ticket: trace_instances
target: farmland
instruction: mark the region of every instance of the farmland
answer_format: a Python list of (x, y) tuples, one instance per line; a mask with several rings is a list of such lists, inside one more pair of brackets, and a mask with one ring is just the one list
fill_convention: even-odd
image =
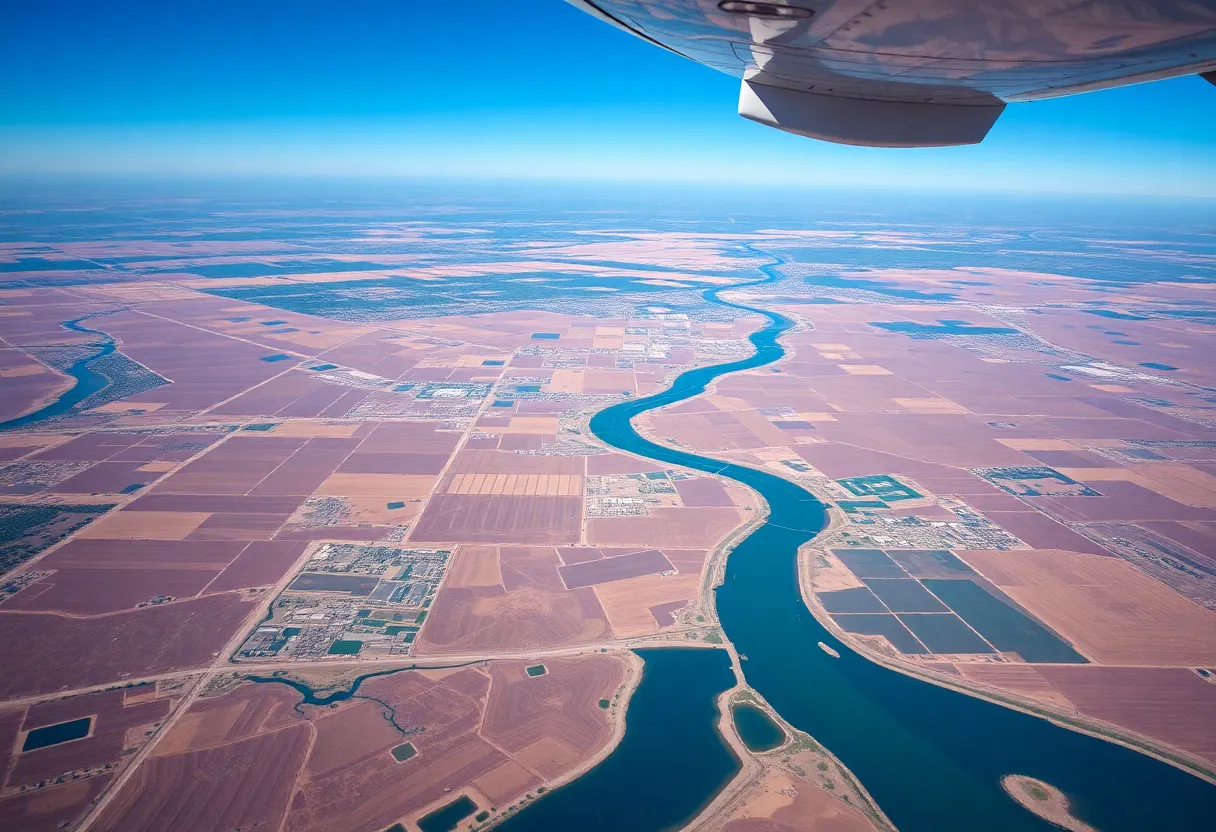
[(12, 760), (0, 785), (0, 816), (9, 819), (15, 828), (52, 830), (63, 821), (71, 821), (124, 767), (130, 754), (145, 746), (183, 695), (181, 683), (151, 683), (60, 699), (0, 711), (0, 741), (6, 743), (5, 752)]
[[(596, 705), (599, 698), (616, 696), (638, 666), (616, 655), (547, 660), (548, 674), (530, 679), (519, 662), (490, 662), (487, 668), (398, 672), (363, 681), (356, 694), (337, 707), (299, 705), (300, 696), (284, 685), (242, 682), (197, 700), (158, 744), (153, 754), (98, 819), (102, 829), (160, 830), (169, 816), (186, 818), (187, 828), (222, 828), (271, 823), (292, 830), (329, 829), (339, 823), (353, 828), (384, 829), (398, 822), (413, 822), (452, 799), (452, 785), (480, 808), (502, 813), (525, 795), (557, 780), (605, 749), (613, 734), (608, 715)], [(219, 803), (211, 799), (215, 787), (232, 797)], [(406, 743), (414, 753), (398, 753)]]
[[(1214, 643), (1216, 507), (1207, 322), (1174, 314), (1211, 303), (1199, 282), (1177, 282), (1170, 248), (1146, 259), (1121, 248), (1117, 266), (1162, 279), (1152, 290), (1044, 271), (960, 264), (946, 268), (886, 267), (884, 258), (940, 257), (974, 243), (935, 232), (785, 231), (749, 220), (705, 226), (675, 218), (666, 232), (567, 220), (547, 226), (426, 210), (407, 222), (340, 208), (321, 225), (261, 205), (189, 213), (191, 232), (122, 213), (121, 230), (89, 232), (52, 211), (43, 216), (68, 267), (13, 272), (0, 244), (3, 421), (52, 405), (68, 387), (58, 368), (104, 342), (114, 349), (97, 367), (99, 389), (54, 416), (0, 432), (1, 618), (0, 735), (13, 759), (0, 790), (0, 825), (35, 829), (391, 829), (457, 807), (488, 823), (586, 771), (619, 745), (640, 667), (634, 648), (721, 645), (732, 638), (718, 620), (712, 589), (727, 575), (724, 552), (768, 514), (759, 494), (720, 475), (612, 450), (589, 429), (594, 413), (666, 389), (683, 370), (745, 358), (762, 317), (705, 300), (704, 289), (791, 317), (780, 362), (718, 377), (703, 394), (637, 418), (638, 429), (663, 444), (788, 478), (830, 506), (828, 526), (801, 554), (798, 573), (809, 610), (846, 645), (893, 668), (1138, 741), (1189, 761), (1215, 762)], [(875, 827), (843, 765), (806, 745), (786, 761), (735, 748), (749, 771), (714, 822), (730, 830)], [(773, 260), (774, 281), (736, 290)]]
[[(803, 556), (802, 581), (813, 611), (849, 643), (911, 672), (1107, 723), (1213, 762), (1204, 740), (1166, 725), (1187, 725), (1196, 711), (1211, 719), (1214, 700), (1175, 702), (1215, 660), (1207, 636), (1216, 631), (1210, 470), (1213, 441), (1199, 387), (1208, 376), (1193, 363), (1184, 384), (1141, 356), (1196, 348), (1195, 335), (1165, 315), (1120, 322), (1118, 336), (1107, 326), (1072, 323), (1067, 310), (1042, 308), (1054, 298), (1098, 302), (1088, 282), (1058, 275), (1030, 290), (1031, 277), (1007, 271), (959, 284), (962, 273), (896, 269), (857, 273), (847, 289), (806, 279), (814, 304), (784, 296), (775, 308), (806, 325), (786, 337), (787, 354), (776, 366), (725, 377), (704, 395), (643, 416), (643, 429), (655, 439), (777, 473), (807, 488), (833, 507), (829, 527)], [(1151, 704), (1137, 692), (1141, 674), (1157, 673), (1172, 692)], [(1026, 312), (1001, 316), (979, 304), (980, 292)], [(1178, 304), (1173, 288), (1160, 297), (1137, 296), (1143, 310)], [(1087, 697), (1098, 689), (1136, 705), (1122, 710)], [(940, 297), (918, 296), (924, 287), (947, 290)]]
[[(744, 353), (739, 340), (757, 320), (712, 320), (621, 304), (613, 317), (589, 318), (567, 308), (535, 312), (545, 293), (528, 289), (528, 313), (393, 306), (402, 315), (366, 317), (362, 301), (287, 310), (252, 266), (229, 261), (249, 256), (277, 271), (273, 241), (252, 246), (196, 243), (141, 248), (143, 278), (4, 289), (5, 337), (24, 346), (4, 352), (0, 378), (10, 419), (48, 405), (69, 388), (42, 360), (76, 361), (103, 343), (111, 352), (89, 364), (96, 389), (59, 413), (0, 436), (0, 512), (5, 520), (0, 621), (7, 627), (3, 697), (38, 703), (66, 695), (107, 696), (132, 679), (175, 686), (127, 757), (134, 770), (102, 762), (60, 784), (45, 824), (73, 823), (97, 800), (92, 829), (159, 829), (170, 803), (187, 829), (286, 822), (289, 829), (325, 828), (349, 809), (325, 801), (353, 781), (367, 753), (368, 790), (419, 759), (441, 780), (375, 809), (379, 829), (439, 809), (446, 785), (466, 790), (483, 810), (565, 777), (613, 744), (618, 700), (636, 666), (622, 651), (636, 638), (699, 639), (711, 628), (696, 621), (710, 551), (740, 523), (749, 496), (719, 480), (676, 469), (637, 474), (640, 459), (609, 454), (586, 430), (588, 416), (607, 404), (658, 389), (680, 369)], [(413, 674), (367, 680), (361, 689), (416, 725), (451, 722), (450, 735), (402, 736), (371, 699), (299, 722), (266, 685), (240, 685), (215, 697), (212, 690), (230, 667), (345, 668), (458, 656), (470, 660), (544, 652), (543, 675), (529, 678), (515, 658), (435, 684), (431, 693), (407, 692), (431, 677)], [(591, 279), (626, 279), (647, 300), (695, 298), (702, 276), (668, 287), (639, 282), (653, 276), (565, 262), (554, 263)], [(90, 730), (88, 737), (25, 752), (46, 759), (111, 737), (103, 714), (48, 731)], [(319, 288), (379, 275), (321, 271), (304, 280)], [(23, 793), (0, 807), (3, 817), (26, 818), (40, 799)], [(212, 700), (260, 702), (244, 717), (211, 715)], [(521, 271), (486, 262), (478, 269), (494, 279), (543, 265), (529, 259)], [(189, 785), (205, 780), (233, 798), (220, 805)], [(126, 244), (98, 242), (94, 254), (127, 258)], [(492, 745), (467, 730), (474, 714)], [(87, 333), (64, 325), (87, 316)], [(457, 280), (439, 270), (427, 280)]]

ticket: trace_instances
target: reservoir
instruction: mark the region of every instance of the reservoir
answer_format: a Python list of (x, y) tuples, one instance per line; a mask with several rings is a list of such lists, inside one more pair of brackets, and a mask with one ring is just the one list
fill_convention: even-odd
[(731, 714), (737, 731), (745, 746), (753, 752), (762, 752), (769, 751), (783, 744), (786, 739), (785, 732), (758, 706), (748, 703), (738, 703), (731, 706)]
[(92, 717), (84, 717), (73, 720), (30, 730), (22, 746), (22, 753), (43, 748), (82, 738), (88, 736), (92, 722)]
[(736, 684), (728, 652), (723, 649), (689, 648), (637, 649), (644, 662), (643, 676), (628, 705), (625, 736), (609, 757), (580, 778), (541, 797), (495, 828), (507, 832), (549, 832), (553, 830), (577, 830), (581, 832), (665, 831), (679, 829), (699, 813), (739, 770), (740, 764), (718, 730), (717, 696)]
[(462, 820), (474, 814), (478, 810), (476, 805), (468, 796), (462, 796), (437, 810), (421, 818), (418, 823), (421, 832), (450, 832), (458, 828)]
[[(1063, 728), (1043, 719), (909, 677), (865, 659), (832, 636), (805, 607), (797, 578), (797, 550), (819, 532), (826, 520), (825, 508), (806, 490), (773, 474), (669, 448), (646, 440), (635, 431), (629, 421), (641, 413), (695, 396), (720, 375), (772, 363), (785, 355), (778, 338), (795, 324), (782, 315), (722, 300), (716, 288), (705, 291), (706, 301), (765, 316), (769, 324), (749, 337), (756, 351), (750, 358), (686, 371), (664, 392), (611, 406), (592, 417), (590, 430), (606, 444), (655, 460), (721, 475), (747, 485), (762, 495), (771, 510), (766, 523), (741, 542), (729, 556), (724, 582), (715, 595), (722, 629), (746, 660), (741, 664), (746, 679), (789, 724), (814, 736), (849, 768), (902, 832), (987, 829), (1046, 830), (1053, 828), (1014, 802), (1001, 787), (1001, 777), (1016, 773), (1042, 780), (1066, 793), (1078, 818), (1104, 831), (1203, 828), (1216, 816), (1216, 786), (1168, 764), (1115, 744)], [(626, 771), (597, 801), (648, 789), (648, 778), (639, 771)], [(656, 804), (653, 817), (628, 829), (663, 830), (668, 818)], [(632, 705), (628, 717), (631, 732), (645, 729), (635, 724)], [(821, 642), (841, 654), (835, 659), (817, 645)], [(772, 265), (762, 267), (770, 280), (776, 277)], [(520, 816), (520, 821), (545, 804), (547, 799)], [(579, 781), (589, 781), (606, 763)], [(690, 758), (674, 751), (683, 765)]]

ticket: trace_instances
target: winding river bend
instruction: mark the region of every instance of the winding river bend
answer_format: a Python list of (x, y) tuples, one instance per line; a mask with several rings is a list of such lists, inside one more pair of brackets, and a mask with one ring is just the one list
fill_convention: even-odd
[(90, 396), (104, 389), (110, 383), (107, 377), (91, 369), (90, 364), (97, 359), (111, 354), (117, 349), (114, 340), (103, 332), (87, 328), (80, 324), (92, 315), (62, 323), (62, 327), (78, 333), (100, 336), (100, 343), (92, 345), (94, 352), (73, 362), (64, 372), (74, 379), (74, 384), (48, 404), (26, 415), (0, 422), (0, 431), (12, 430), (68, 413), (78, 404)]
[[(999, 783), (1005, 774), (1023, 774), (1048, 782), (1067, 794), (1076, 816), (1103, 831), (1203, 828), (1216, 816), (1216, 788), (1198, 777), (1122, 746), (1063, 728), (1043, 719), (909, 677), (872, 662), (843, 645), (812, 616), (801, 597), (797, 573), (797, 550), (824, 528), (826, 508), (806, 490), (774, 474), (670, 448), (644, 439), (630, 423), (639, 414), (697, 396), (714, 380), (726, 374), (772, 364), (786, 354), (778, 339), (796, 324), (783, 315), (721, 299), (719, 288), (704, 292), (707, 302), (764, 316), (769, 323), (749, 337), (755, 351), (750, 358), (686, 371), (665, 392), (611, 406), (592, 417), (590, 430), (608, 445), (655, 460), (713, 473), (747, 485), (763, 496), (770, 510), (767, 521), (733, 549), (716, 600), (721, 626), (742, 656), (744, 677), (788, 722), (826, 745), (860, 780), (888, 816), (904, 832), (956, 830), (1043, 830), (1053, 828), (1008, 798)], [(740, 289), (776, 280), (778, 260), (761, 268), (765, 279), (727, 288)], [(629, 796), (632, 784), (623, 780), (608, 800)], [(822, 641), (841, 655), (835, 659), (817, 646)]]

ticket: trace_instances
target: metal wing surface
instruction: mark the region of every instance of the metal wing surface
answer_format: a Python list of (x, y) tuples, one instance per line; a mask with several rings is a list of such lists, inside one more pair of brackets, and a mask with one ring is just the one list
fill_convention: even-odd
[(1024, 102), (1191, 74), (1216, 77), (1216, 0), (782, 0), (778, 2), (747, 2), (743, 0), (566, 0), (600, 18), (654, 44), (742, 80), (738, 111), (745, 117), (793, 133), (846, 144), (899, 147), (971, 144), (981, 142), (1008, 102)]

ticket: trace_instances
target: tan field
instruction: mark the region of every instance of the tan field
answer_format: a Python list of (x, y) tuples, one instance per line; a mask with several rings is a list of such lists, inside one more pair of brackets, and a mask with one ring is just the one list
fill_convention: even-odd
[(753, 435), (770, 446), (781, 446), (789, 444), (791, 440), (790, 434), (775, 426), (770, 419), (751, 409), (740, 409), (733, 412), (735, 419), (746, 428)]
[(583, 392), (583, 373), (581, 369), (559, 368), (554, 370), (551, 380), (544, 388), (547, 392), (558, 393), (571, 393), (575, 394)]
[(485, 775), (472, 781), (472, 786), (479, 792), (486, 797), (490, 805), (501, 805), (513, 796), (525, 791), (528, 786), (535, 781), (535, 775), (521, 763), (509, 759)]
[[(347, 512), (343, 522), (356, 525), (366, 524), (379, 525), (400, 525), (417, 517), (421, 510), (425, 494), (413, 497), (407, 497), (395, 493), (391, 495), (379, 494), (371, 496), (347, 497), (345, 501)], [(391, 509), (387, 508), (387, 502), (405, 502), (403, 507)]]
[(198, 528), (212, 514), (203, 512), (178, 512), (122, 511), (110, 514), (91, 524), (81, 531), (77, 536), (86, 539), (142, 539), (181, 540)]
[(454, 474), (445, 489), (445, 493), (465, 495), (567, 496), (578, 496), (582, 494), (582, 477), (577, 475), (539, 474)]
[(149, 413), (157, 411), (167, 406), (167, 403), (159, 402), (141, 402), (137, 404), (132, 404), (120, 402), (114, 402), (95, 408), (96, 412), (111, 413), (124, 413), (134, 409), (144, 411)]
[(462, 545), (457, 548), (446, 578), (446, 585), (453, 587), (488, 587), (501, 585), (502, 579), (497, 546)]
[(1095, 483), (1114, 481), (1132, 482), (1182, 504), (1200, 508), (1216, 508), (1216, 476), (1188, 465), (1179, 463), (1146, 463), (1138, 466), (1134, 469), (1120, 468), (1060, 468), (1061, 472), (1079, 481)]
[(1054, 439), (1020, 438), (1001, 438), (997, 440), (1002, 444), (1012, 449), (1024, 451), (1065, 451), (1076, 450), (1077, 446), (1069, 441)]
[(894, 397), (893, 401), (898, 405), (916, 413), (941, 414), (961, 414), (967, 412), (966, 408), (945, 398), (906, 398)]
[(877, 365), (867, 364), (839, 364), (838, 366), (847, 373), (851, 375), (860, 375), (885, 376), (892, 375), (891, 371)]
[(578, 752), (555, 739), (547, 737), (538, 740), (518, 751), (515, 756), (523, 764), (533, 769), (554, 771), (570, 765), (578, 758)]
[(36, 363), (33, 363), (11, 367), (0, 368), (0, 378), (15, 378), (41, 374), (51, 372), (44, 365)]
[(334, 422), (300, 419), (294, 419), (279, 424), (274, 431), (274, 435), (288, 437), (348, 438), (359, 428), (360, 422)]
[(657, 632), (661, 628), (649, 608), (662, 604), (678, 601), (692, 601), (699, 597), (700, 587), (700, 577), (699, 573), (681, 574), (669, 576), (648, 575), (597, 585), (595, 591), (617, 638), (627, 638)]
[(835, 556), (828, 550), (815, 550), (810, 559), (811, 567), (811, 573), (814, 589), (818, 592), (826, 592), (865, 587), (864, 583)]
[(319, 496), (384, 497), (388, 499), (414, 498), (427, 495), (433, 486), (436, 478), (430, 475), (362, 474), (336, 473), (328, 477), (314, 493)]
[(62, 441), (63, 437), (56, 435), (43, 435), (20, 433), (2, 433), (0, 437), (0, 448), (32, 448), (48, 446)]
[(1216, 666), (1216, 613), (1198, 606), (1120, 559), (1054, 550), (1025, 550), (1002, 552), (959, 552), (960, 556), (1044, 622), (1070, 640), (1080, 651), (1103, 665), (1190, 666)]
[(634, 391), (636, 387), (633, 372), (628, 370), (587, 370), (584, 374), (583, 385), (586, 390), (621, 390)]
[(964, 678), (982, 685), (998, 688), (1018, 695), (1036, 700), (1053, 707), (1067, 711), (1075, 710), (1073, 704), (1036, 671), (1034, 667), (1020, 664), (994, 663), (969, 663), (961, 662), (954, 665), (955, 670)]

